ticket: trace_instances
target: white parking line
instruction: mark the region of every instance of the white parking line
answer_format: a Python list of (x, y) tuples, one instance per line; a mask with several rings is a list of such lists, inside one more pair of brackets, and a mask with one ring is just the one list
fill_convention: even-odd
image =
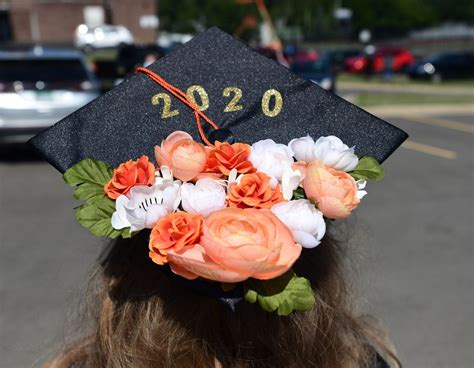
[(403, 143), (401, 147), (406, 149), (423, 153), (443, 158), (452, 160), (457, 158), (457, 152), (425, 144), (413, 141), (414, 140), (408, 140)]
[(407, 114), (400, 117), (412, 122), (417, 123), (425, 124), (449, 129), (463, 132), (467, 133), (474, 134), (474, 125), (466, 123), (444, 119), (436, 118), (429, 116), (423, 116)]

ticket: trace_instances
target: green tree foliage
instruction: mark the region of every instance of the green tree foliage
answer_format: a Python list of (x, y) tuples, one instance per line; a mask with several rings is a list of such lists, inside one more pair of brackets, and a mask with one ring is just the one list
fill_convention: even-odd
[[(352, 25), (355, 36), (360, 29), (367, 28), (378, 34), (401, 34), (411, 29), (431, 26), (446, 22), (474, 22), (474, 0), (392, 0), (388, 1), (374, 0), (340, 0), (339, 5), (353, 10)], [(234, 33), (243, 19), (247, 15), (254, 15), (260, 20), (258, 13), (254, 4), (238, 5), (235, 0), (207, 0), (203, 1), (189, 0), (159, 0), (158, 5), (160, 17), (162, 24), (161, 29), (178, 32), (193, 32), (202, 30), (212, 26), (217, 26), (230, 33)], [(319, 39), (335, 36), (337, 29), (337, 22), (333, 16), (336, 0), (267, 0), (266, 4), (275, 21), (279, 20), (289, 26), (300, 26), (306, 39)]]
[(216, 26), (231, 34), (235, 32), (242, 20), (247, 15), (258, 15), (254, 5), (237, 5), (234, 0), (207, 0), (203, 1), (189, 0), (160, 0), (158, 3), (158, 10), (160, 18), (162, 24), (159, 28), (169, 31), (186, 33), (191, 32), (202, 31), (212, 26)]

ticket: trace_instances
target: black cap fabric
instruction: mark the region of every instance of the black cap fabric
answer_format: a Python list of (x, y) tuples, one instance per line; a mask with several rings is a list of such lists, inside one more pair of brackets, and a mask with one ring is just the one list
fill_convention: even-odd
[[(294, 74), (288, 69), (265, 57), (217, 28), (211, 28), (149, 67), (169, 83), (193, 95), (196, 104), (204, 109), (204, 113), (237, 142), (251, 143), (270, 138), (279, 143), (288, 143), (291, 139), (309, 135), (316, 139), (322, 136), (335, 135), (349, 146), (354, 146), (357, 154), (372, 156), (381, 163), (408, 137), (405, 132), (359, 108), (341, 98)], [(132, 76), (109, 92), (93, 101), (29, 141), (54, 167), (63, 172), (82, 159), (91, 158), (102, 160), (113, 166), (145, 154), (154, 158), (153, 148), (175, 130), (184, 130), (200, 141), (193, 111), (141, 72)], [(208, 134), (213, 130), (205, 127)]]

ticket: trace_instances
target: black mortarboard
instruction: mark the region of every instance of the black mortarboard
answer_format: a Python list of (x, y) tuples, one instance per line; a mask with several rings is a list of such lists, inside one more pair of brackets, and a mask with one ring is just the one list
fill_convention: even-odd
[[(308, 81), (297, 76), (288, 69), (265, 57), (217, 28), (211, 28), (148, 68), (184, 92), (192, 93), (197, 105), (207, 108), (204, 113), (221, 127), (231, 131), (236, 141), (250, 143), (269, 138), (279, 143), (288, 143), (291, 139), (308, 135), (316, 139), (321, 136), (335, 135), (349, 146), (356, 146), (355, 153), (372, 156), (382, 162), (407, 138), (407, 134), (401, 130)], [(144, 74), (135, 74), (121, 84), (32, 139), (31, 144), (44, 155), (49, 162), (62, 172), (84, 158), (92, 158), (104, 161), (113, 166), (145, 154), (153, 158), (153, 148), (174, 131), (182, 130), (191, 134), (196, 140), (200, 140), (193, 111)]]

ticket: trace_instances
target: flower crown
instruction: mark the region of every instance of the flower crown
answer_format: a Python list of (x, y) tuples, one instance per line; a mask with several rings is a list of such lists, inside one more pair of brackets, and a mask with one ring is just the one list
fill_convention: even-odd
[(326, 231), (325, 220), (347, 218), (365, 195), (366, 178), (377, 180), (383, 178), (383, 170), (376, 160), (370, 156), (359, 157), (336, 136), (321, 137), (315, 141), (309, 136), (291, 140), (288, 145), (279, 144), (270, 139), (259, 141), (253, 144), (216, 142), (212, 147), (195, 142), (188, 133), (177, 131), (168, 136), (155, 150), (157, 166), (146, 156), (123, 163), (114, 170), (101, 160), (85, 159), (65, 171), (64, 180), (75, 189), (75, 198), (86, 202), (75, 210), (78, 222), (97, 236), (129, 238), (145, 228), (151, 230), (149, 241), (149, 258), (159, 266), (169, 265), (172, 272), (188, 280), (199, 278), (212, 282), (220, 282), (223, 290), (229, 290), (242, 282), (245, 299), (252, 303), (258, 302), (263, 309), (286, 316), (293, 311), (311, 309), (315, 301), (309, 281), (290, 270), (304, 248), (314, 248), (319, 244)]

